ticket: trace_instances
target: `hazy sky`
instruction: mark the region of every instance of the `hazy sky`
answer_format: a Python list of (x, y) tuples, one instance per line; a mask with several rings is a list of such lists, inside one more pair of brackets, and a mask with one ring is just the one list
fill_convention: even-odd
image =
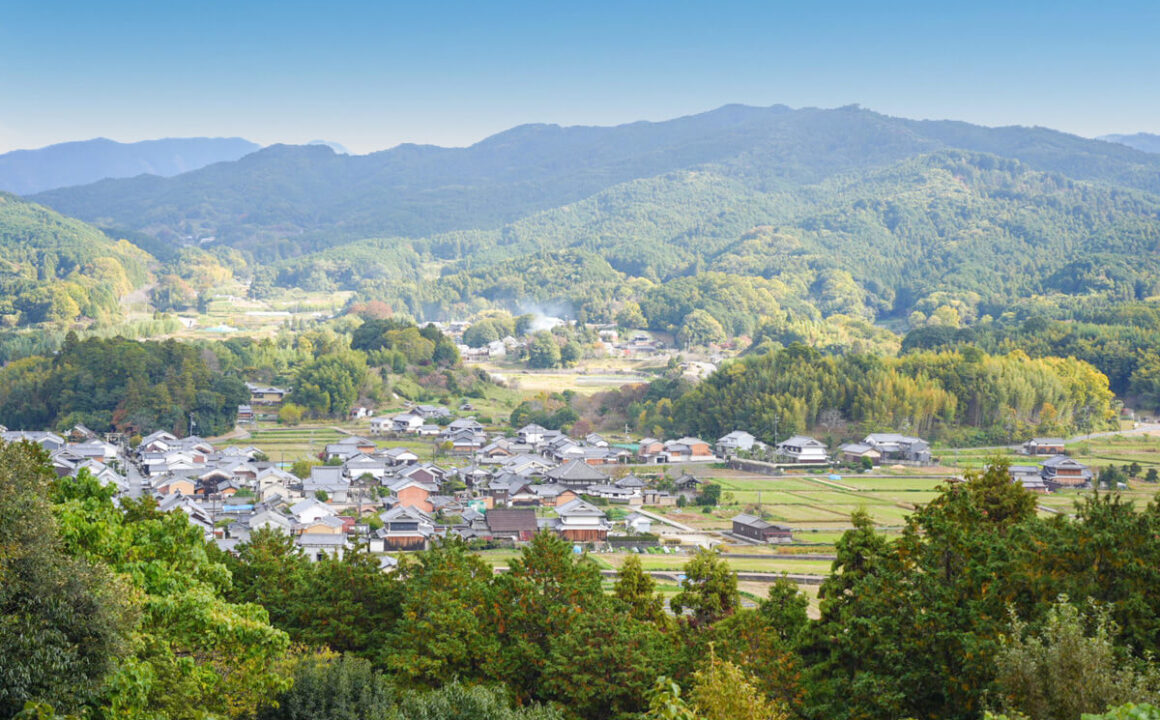
[(261, 143), (333, 140), (361, 153), (405, 142), (463, 145), (520, 123), (611, 124), (684, 115), (731, 103), (830, 107), (855, 103), (892, 115), (920, 118), (956, 118), (984, 124), (1044, 125), (1088, 136), (1111, 132), (1160, 131), (1160, 2), (976, 0), (809, 2), (657, 1), (475, 2), (216, 2), (89, 0), (78, 2), (0, 0), (0, 151), (100, 136), (126, 141), (172, 136), (242, 136)]

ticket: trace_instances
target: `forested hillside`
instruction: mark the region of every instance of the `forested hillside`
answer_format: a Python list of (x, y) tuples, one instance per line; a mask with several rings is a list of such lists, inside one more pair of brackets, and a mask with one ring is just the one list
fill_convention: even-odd
[(146, 281), (151, 258), (147, 253), (125, 241), (114, 241), (92, 226), (5, 193), (0, 193), (0, 325), (7, 328), (40, 323), (106, 320), (119, 314), (118, 299)]
[[(758, 192), (737, 180), (709, 172), (679, 172), (617, 186), (593, 197), (491, 230), (462, 231), (415, 240), (360, 241), (279, 265), (278, 282), (318, 289), (348, 289), (424, 318), (441, 319), (469, 313), (484, 303), (512, 308), (522, 301), (564, 301), (590, 318), (612, 321), (626, 307), (639, 306), (646, 327), (677, 332), (692, 309), (707, 309), (730, 335), (754, 334), (763, 324), (767, 335), (792, 340), (792, 325), (834, 317), (871, 321), (885, 317), (905, 319), (917, 327), (930, 323), (955, 325), (1006, 312), (1018, 299), (1055, 297), (1057, 306), (1070, 306), (1096, 298), (1113, 303), (1149, 298), (1160, 290), (1160, 198), (1147, 193), (1076, 181), (1059, 174), (1034, 171), (1022, 162), (977, 153), (942, 151), (910, 159), (882, 171), (840, 177), (793, 191)], [(423, 257), (443, 267), (438, 280), (418, 273)]]

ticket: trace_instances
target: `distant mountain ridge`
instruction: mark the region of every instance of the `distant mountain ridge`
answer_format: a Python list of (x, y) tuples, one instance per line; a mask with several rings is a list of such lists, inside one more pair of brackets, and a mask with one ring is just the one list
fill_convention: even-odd
[(1142, 132), (1133, 134), (1113, 134), (1101, 136), (1097, 139), (1128, 146), (1143, 152), (1154, 153), (1160, 153), (1160, 134), (1147, 133)]
[(26, 195), (63, 187), (87, 184), (107, 178), (126, 178), (144, 174), (167, 177), (195, 170), (217, 162), (232, 161), (260, 149), (260, 145), (241, 138), (169, 138), (131, 143), (121, 143), (104, 138), (63, 143), (32, 150), (17, 150), (0, 155), (0, 190)]
[(208, 236), (267, 258), (294, 256), (359, 238), (400, 236), (417, 237), (460, 230), (499, 228), (522, 217), (584, 199), (619, 184), (682, 170), (715, 172), (761, 192), (798, 188), (841, 175), (885, 168), (910, 158), (948, 148), (987, 153), (1021, 161), (1034, 170), (1062, 173), (1068, 177), (1160, 193), (1160, 158), (1131, 148), (1040, 128), (987, 128), (959, 122), (902, 120), (853, 106), (829, 110), (728, 105), (717, 110), (661, 122), (639, 122), (613, 127), (562, 127), (555, 125), (521, 125), (464, 148), (405, 145), (367, 155), (339, 156), (326, 146), (272, 146), (239, 159), (169, 178), (147, 177), (111, 180), (38, 194), (35, 201), (99, 225), (141, 231), (176, 244)]

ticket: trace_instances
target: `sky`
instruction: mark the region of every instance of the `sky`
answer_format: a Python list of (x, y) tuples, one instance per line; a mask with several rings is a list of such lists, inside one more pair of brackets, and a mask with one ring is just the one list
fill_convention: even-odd
[(240, 136), (264, 144), (328, 139), (361, 154), (407, 142), (460, 146), (524, 122), (605, 125), (682, 116), (732, 103), (825, 107), (857, 103), (885, 114), (916, 118), (953, 118), (986, 125), (1043, 125), (1086, 136), (1117, 132), (1160, 131), (1160, 1), (1009, 0), (800, 2), (720, 0), (709, 2), (604, 0), (519, 2), (357, 2), (110, 0), (76, 2), (0, 0), (0, 152), (101, 136), (125, 142), (163, 137)]

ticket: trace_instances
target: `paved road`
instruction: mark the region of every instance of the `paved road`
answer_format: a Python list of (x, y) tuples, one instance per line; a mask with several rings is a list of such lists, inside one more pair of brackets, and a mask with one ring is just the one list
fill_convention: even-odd
[(136, 467), (126, 457), (122, 456), (119, 459), (124, 470), (126, 478), (129, 484), (128, 496), (133, 499), (139, 499), (143, 493), (143, 489), (141, 483), (143, 477)]

